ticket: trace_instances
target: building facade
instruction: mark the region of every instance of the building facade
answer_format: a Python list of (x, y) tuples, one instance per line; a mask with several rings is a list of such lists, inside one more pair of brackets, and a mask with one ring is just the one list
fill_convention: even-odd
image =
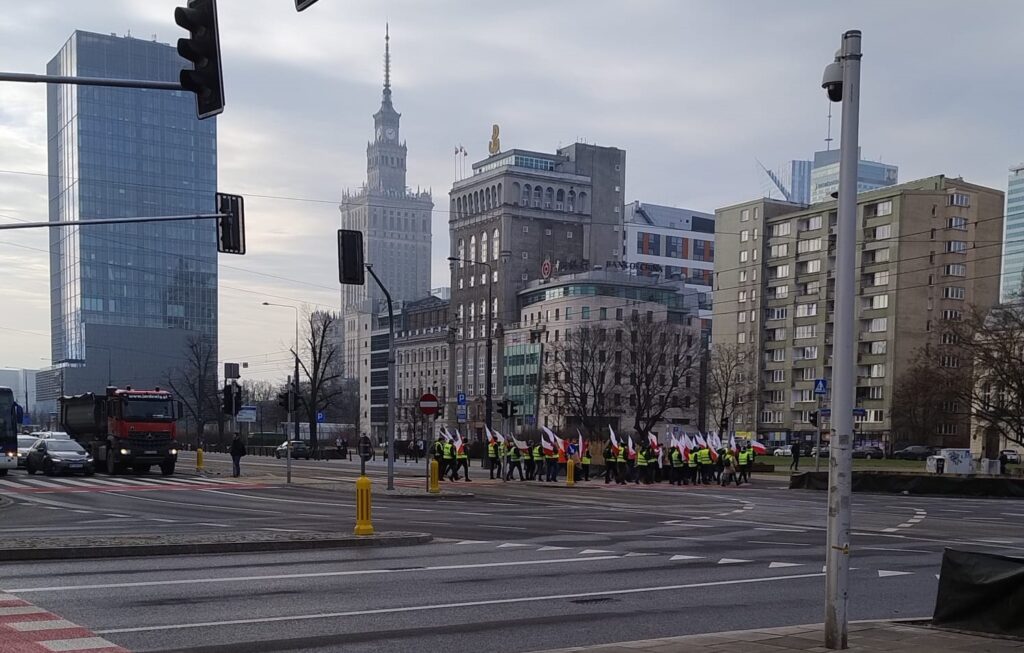
[[(598, 401), (606, 414), (588, 416), (599, 431), (608, 423), (619, 432), (632, 434), (638, 405), (631, 379), (640, 369), (629, 364), (632, 332), (639, 336), (680, 338), (677, 349), (690, 359), (680, 362), (680, 382), (672, 406), (654, 428), (659, 433), (674, 429), (689, 432), (704, 428), (702, 396), (702, 346), (704, 342), (698, 308), (699, 293), (680, 281), (651, 284), (649, 280), (616, 269), (566, 274), (534, 281), (519, 293), (519, 322), (510, 325), (504, 337), (505, 397), (517, 403), (517, 413), (508, 426), (516, 430), (541, 425), (570, 432), (580, 425), (580, 416), (572, 414), (574, 408), (587, 402), (565, 400), (565, 392), (594, 393), (601, 386), (606, 401)], [(580, 377), (586, 376), (585, 390), (565, 378), (577, 363)], [(652, 323), (652, 328), (631, 326), (635, 321)], [(659, 369), (654, 375), (670, 376), (673, 370)], [(588, 331), (581, 340), (578, 333), (581, 329)], [(651, 385), (661, 381), (651, 378)]]
[(1000, 299), (1004, 303), (1013, 301), (1024, 296), (1024, 164), (1010, 168), (1006, 198), (1006, 206), (1004, 214), (1004, 220)]
[[(925, 345), (942, 352), (945, 320), (958, 320), (971, 305), (983, 309), (997, 302), (998, 255), (1002, 221), (988, 218), (1001, 214), (1002, 192), (941, 176), (858, 194), (857, 265), (857, 363), (856, 404), (865, 412), (856, 418), (859, 441), (886, 445), (890, 440), (895, 388), (901, 376)], [(733, 418), (736, 430), (776, 443), (812, 440), (815, 429), (809, 418), (819, 405), (813, 391), (816, 378), (830, 379), (833, 328), (836, 202), (804, 207), (763, 199), (720, 209), (716, 212), (716, 256), (714, 345), (733, 346), (748, 354), (753, 393)], [(936, 433), (918, 434), (920, 443), (964, 447), (968, 437), (967, 413), (952, 406)], [(943, 363), (955, 366), (969, 363), (942, 357)]]
[[(810, 181), (809, 194), (811, 203), (819, 203), (829, 201), (832, 193), (837, 192), (839, 185), (839, 165), (841, 149), (815, 152), (810, 173)], [(858, 193), (870, 190), (894, 185), (898, 183), (898, 166), (860, 159), (858, 165)]]
[[(188, 339), (200, 336), (216, 350), (218, 309), (216, 224), (212, 219), (169, 223), (63, 227), (50, 230), (52, 368), (39, 374), (40, 401), (53, 401), (60, 392), (100, 391), (108, 384), (150, 387), (166, 382), (171, 371), (184, 363)], [(213, 213), (217, 183), (216, 119), (197, 121), (192, 93), (51, 84), (47, 90), (49, 193), (49, 220), (86, 222), (98, 218)], [(47, 67), (47, 74), (175, 81), (185, 62), (174, 47), (152, 41), (75, 31)]]
[[(341, 228), (361, 231), (364, 235), (364, 261), (371, 264), (395, 301), (414, 301), (430, 295), (431, 235), (432, 197), (429, 191), (409, 188), (406, 180), (408, 147), (399, 134), (401, 115), (394, 109), (390, 79), (390, 38), (385, 34), (385, 75), (381, 106), (373, 116), (375, 138), (367, 144), (367, 181), (356, 191), (344, 191), (340, 208)], [(341, 300), (344, 331), (344, 355), (346, 376), (359, 379), (366, 374), (359, 366), (361, 359), (358, 343), (362, 335), (358, 327), (365, 315), (375, 315), (381, 308), (384, 297), (375, 282), (367, 275), (366, 285), (343, 285)]]
[(663, 281), (678, 280), (699, 293), (701, 319), (708, 321), (704, 326), (710, 330), (712, 315), (712, 284), (714, 265), (714, 214), (633, 201), (625, 206), (623, 232), (623, 259), (629, 272)]
[[(502, 397), (502, 326), (518, 321), (517, 295), (530, 281), (573, 270), (587, 270), (621, 261), (622, 215), (625, 178), (625, 151), (576, 142), (551, 154), (514, 149), (497, 153), (472, 165), (473, 175), (455, 182), (450, 192), (449, 228), (453, 261), (451, 268), (451, 310), (453, 315), (452, 376), (449, 404), (462, 392), (472, 410), (484, 402), (487, 373), (492, 377), (492, 402)], [(492, 319), (493, 365), (488, 371), (486, 352), (488, 314)]]

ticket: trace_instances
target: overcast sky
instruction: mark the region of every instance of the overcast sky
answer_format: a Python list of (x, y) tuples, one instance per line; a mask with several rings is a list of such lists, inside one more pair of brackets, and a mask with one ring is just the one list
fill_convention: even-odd
[[(708, 211), (765, 194), (769, 188), (754, 159), (774, 168), (824, 147), (827, 106), (819, 81), (846, 28), (864, 31), (861, 144), (865, 157), (898, 164), (901, 182), (942, 173), (1005, 190), (1008, 166), (1024, 161), (1024, 123), (1021, 119), (1024, 3), (1011, 1), (642, 0), (322, 0), (300, 15), (289, 0), (219, 0), (227, 107), (219, 120), (219, 190), (246, 195), (248, 255), (220, 258), (220, 357), (250, 363), (250, 375), (271, 378), (288, 373), (286, 348), (293, 337), (293, 313), (261, 307), (262, 300), (339, 307), (335, 244), (341, 189), (358, 187), (365, 180), (365, 147), (381, 97), (384, 21), (391, 21), (394, 100), (409, 148), (408, 183), (435, 192), (433, 286), (448, 285), (447, 192), (454, 178), (453, 148), (462, 143), (474, 161), (484, 157), (492, 123), (502, 125), (502, 146), (549, 151), (578, 139), (627, 150), (626, 198)], [(185, 0), (3, 0), (0, 16), (0, 69), (40, 73), (75, 28), (173, 42), (184, 33), (173, 23), (173, 9)], [(41, 231), (0, 234), (0, 367), (43, 367), (49, 358), (49, 298), (47, 236)], [(0, 219), (47, 220), (45, 88), (40, 85), (0, 83)]]

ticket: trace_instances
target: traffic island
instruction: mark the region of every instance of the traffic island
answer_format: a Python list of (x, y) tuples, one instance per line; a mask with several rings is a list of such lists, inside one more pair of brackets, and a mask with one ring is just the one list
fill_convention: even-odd
[(414, 532), (383, 532), (367, 536), (357, 536), (347, 532), (295, 532), (283, 533), (270, 531), (231, 534), (209, 533), (95, 537), (82, 536), (53, 538), (5, 538), (0, 553), (0, 561), (54, 560), (75, 559), (264, 552), (371, 547), (411, 546), (431, 542), (431, 534)]
[[(871, 471), (854, 471), (852, 475), (852, 491), (858, 492), (893, 493), (897, 494), (1024, 498), (1024, 478), (1001, 476), (963, 475), (950, 475)], [(795, 473), (790, 478), (790, 489), (828, 490), (828, 471)]]

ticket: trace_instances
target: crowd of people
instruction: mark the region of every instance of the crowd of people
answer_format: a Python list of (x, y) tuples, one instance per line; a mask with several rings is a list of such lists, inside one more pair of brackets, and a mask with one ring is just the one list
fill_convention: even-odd
[[(666, 446), (650, 435), (646, 441), (635, 445), (631, 437), (625, 442), (619, 442), (613, 433), (602, 449), (604, 483), (624, 485), (630, 483), (647, 485), (663, 482), (676, 485), (720, 485), (750, 483), (756, 452), (750, 444), (737, 445), (734, 437), (727, 445), (716, 437), (694, 441), (688, 438), (680, 441), (675, 438)], [(571, 460), (574, 472), (574, 480), (590, 481), (593, 461), (589, 442), (581, 436), (575, 442), (560, 438), (546, 429), (539, 440), (522, 440), (488, 431), (486, 443), (486, 457), (490, 480), (558, 482), (560, 476), (567, 474)], [(432, 445), (431, 454), (438, 464), (440, 479), (470, 482), (469, 457), (465, 443), (457, 432), (453, 435), (443, 430)]]

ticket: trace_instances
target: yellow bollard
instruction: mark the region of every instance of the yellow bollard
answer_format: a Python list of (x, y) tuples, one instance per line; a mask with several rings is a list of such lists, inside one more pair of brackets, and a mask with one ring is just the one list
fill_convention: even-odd
[(428, 493), (436, 494), (440, 492), (439, 483), (439, 465), (436, 459), (430, 460), (430, 476)]
[(569, 458), (567, 462), (566, 486), (571, 487), (575, 485), (575, 462), (573, 458)]
[(197, 448), (196, 453), (196, 472), (198, 473), (203, 471), (204, 459), (204, 453), (202, 448)]
[(374, 532), (371, 515), (371, 481), (364, 475), (358, 478), (356, 482), (356, 524), (354, 530), (354, 534), (358, 536), (372, 535)]

